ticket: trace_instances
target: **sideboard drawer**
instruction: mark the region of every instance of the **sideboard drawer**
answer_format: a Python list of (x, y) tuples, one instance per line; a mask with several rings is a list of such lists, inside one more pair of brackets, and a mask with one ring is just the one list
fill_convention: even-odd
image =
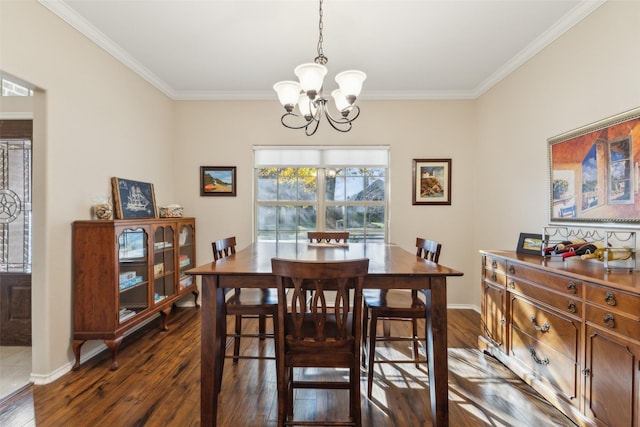
[(510, 278), (507, 283), (507, 287), (509, 291), (516, 292), (551, 306), (563, 313), (581, 318), (582, 314), (582, 304), (581, 299), (561, 293), (555, 292), (531, 283), (520, 280)]
[(636, 318), (631, 318), (617, 313), (612, 310), (608, 310), (605, 308), (587, 304), (585, 312), (586, 321), (595, 326), (609, 330), (631, 338), (640, 342), (640, 320)]
[(547, 383), (560, 392), (564, 394), (566, 399), (573, 405), (577, 406), (578, 378), (579, 367), (576, 363), (531, 337), (517, 328), (513, 328), (513, 334), (511, 348), (511, 352), (530, 372), (541, 380)]
[(487, 255), (482, 257), (483, 259), (483, 268), (494, 271), (504, 273), (506, 272), (506, 262), (504, 259), (496, 258)]
[(578, 362), (578, 351), (580, 332), (580, 322), (570, 320), (559, 316), (550, 311), (544, 309), (534, 305), (523, 299), (514, 296), (511, 302), (512, 315), (511, 318), (512, 325), (519, 330), (524, 332), (533, 338), (560, 353), (575, 362)]
[(578, 280), (563, 276), (550, 273), (542, 270), (529, 268), (517, 263), (507, 262), (507, 273), (510, 278), (521, 278), (567, 295), (575, 296), (577, 298), (582, 298), (582, 283)]
[(615, 311), (623, 312), (630, 317), (640, 321), (640, 296), (633, 295), (609, 288), (606, 288), (589, 284), (585, 284), (585, 295), (587, 300), (591, 303), (601, 306), (605, 309), (610, 308)]

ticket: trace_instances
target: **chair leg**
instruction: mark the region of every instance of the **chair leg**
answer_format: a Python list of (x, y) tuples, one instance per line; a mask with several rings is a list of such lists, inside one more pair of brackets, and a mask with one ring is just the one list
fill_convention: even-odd
[(367, 335), (369, 319), (369, 309), (365, 302), (363, 309), (363, 313), (362, 336), (362, 347), (361, 351), (362, 355), (361, 360), (362, 358), (361, 364), (363, 368), (366, 367), (367, 350), (368, 348), (367, 339), (368, 335)]
[[(349, 369), (351, 372), (350, 378), (351, 384), (350, 397), (351, 401), (350, 410), (351, 419), (352, 419), (356, 427), (361, 427), (362, 424), (361, 419), (360, 377), (360, 371), (359, 367)], [(355, 362), (357, 367), (357, 363), (358, 355), (355, 355)]]
[(265, 340), (266, 328), (266, 316), (264, 315), (259, 315), (259, 340), (261, 341)]
[(367, 395), (370, 400), (372, 396), (373, 376), (374, 364), (376, 349), (377, 320), (377, 315), (373, 312), (371, 313), (370, 326), (368, 352), (369, 357), (367, 369)]
[(417, 321), (416, 317), (411, 319), (412, 325), (412, 336), (413, 342), (412, 340), (413, 348), (413, 355), (415, 362), (416, 369), (417, 368), (419, 368), (419, 343), (417, 331)]
[(242, 316), (240, 315), (236, 315), (235, 318), (235, 331), (236, 335), (234, 338), (234, 353), (233, 364), (237, 364), (239, 359), (238, 359), (240, 348), (240, 336), (242, 328)]

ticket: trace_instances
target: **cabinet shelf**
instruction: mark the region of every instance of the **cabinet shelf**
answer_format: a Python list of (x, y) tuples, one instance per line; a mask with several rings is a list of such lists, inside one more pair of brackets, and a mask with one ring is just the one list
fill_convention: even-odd
[(195, 267), (195, 220), (191, 218), (155, 218), (157, 219), (86, 221), (73, 222), (74, 337), (73, 348), (75, 359), (74, 370), (79, 369), (81, 348), (86, 339), (102, 339), (113, 353), (111, 369), (117, 369), (118, 365), (115, 357), (124, 333), (135, 326), (147, 321), (157, 314), (162, 314), (162, 329), (167, 330), (167, 318), (174, 302), (189, 294), (194, 294), (196, 307), (199, 291), (196, 286), (183, 287), (181, 283), (180, 260), (184, 260), (184, 269)]

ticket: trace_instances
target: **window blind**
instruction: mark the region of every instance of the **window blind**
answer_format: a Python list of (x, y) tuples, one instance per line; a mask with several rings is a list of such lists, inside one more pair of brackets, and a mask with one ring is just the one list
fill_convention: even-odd
[(388, 167), (389, 161), (389, 146), (342, 146), (311, 147), (303, 146), (254, 146), (254, 168), (277, 167), (291, 167), (295, 166), (332, 168), (343, 167)]

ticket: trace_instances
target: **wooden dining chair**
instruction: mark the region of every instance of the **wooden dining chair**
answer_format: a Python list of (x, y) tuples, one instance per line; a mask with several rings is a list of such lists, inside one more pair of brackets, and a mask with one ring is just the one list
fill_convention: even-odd
[[(368, 271), (369, 259), (333, 261), (297, 261), (272, 258), (272, 272), (276, 276), (279, 303), (277, 329), (278, 344), (277, 355), (278, 401), (278, 426), (303, 425), (361, 426), (360, 381), (360, 356), (362, 316), (362, 288), (364, 278)], [(349, 389), (349, 418), (341, 420), (294, 420), (294, 392), (296, 388), (313, 389)], [(304, 374), (294, 376), (294, 368), (311, 368), (349, 368), (348, 381), (330, 380), (305, 380)], [(335, 292), (334, 304), (330, 307), (326, 293), (329, 289)], [(307, 289), (314, 291), (310, 305), (305, 297)], [(289, 287), (289, 303), (286, 291)]]
[[(416, 367), (426, 362), (426, 358), (420, 360), (419, 353), (419, 342), (423, 341), (426, 349), (426, 326), (424, 337), (418, 337), (418, 319), (426, 319), (426, 308), (423, 295), (416, 290), (386, 290), (368, 289), (363, 291), (364, 306), (363, 323), (363, 346), (362, 365), (367, 368), (367, 394), (370, 399), (372, 394), (374, 363), (415, 363)], [(382, 360), (376, 358), (376, 345), (377, 341), (399, 341), (412, 342), (413, 358), (398, 359), (392, 357)], [(441, 250), (441, 244), (434, 241), (421, 238), (416, 238), (416, 256), (438, 263)], [(391, 335), (391, 321), (411, 321), (412, 335)], [(378, 319), (383, 321), (383, 334), (378, 337), (377, 332)]]
[(344, 244), (348, 243), (349, 239), (349, 231), (309, 231), (307, 234), (310, 243), (327, 243)]
[[(224, 330), (226, 334), (224, 349), (225, 354), (221, 361), (223, 367), (225, 358), (232, 358), (235, 365), (239, 359), (266, 359), (275, 360), (275, 356), (255, 355), (240, 355), (240, 338), (247, 338), (258, 339), (262, 341), (266, 338), (275, 338), (275, 323), (273, 319), (277, 312), (278, 297), (276, 289), (265, 289), (236, 288), (225, 290), (225, 318)], [(235, 253), (236, 237), (229, 237), (212, 242), (212, 248), (215, 262)], [(242, 332), (242, 319), (258, 318), (258, 333), (253, 333)], [(226, 316), (235, 316), (235, 325), (233, 334), (227, 331)], [(274, 333), (266, 333), (266, 318), (271, 318), (274, 323)], [(225, 352), (233, 343), (233, 353), (228, 356)]]

